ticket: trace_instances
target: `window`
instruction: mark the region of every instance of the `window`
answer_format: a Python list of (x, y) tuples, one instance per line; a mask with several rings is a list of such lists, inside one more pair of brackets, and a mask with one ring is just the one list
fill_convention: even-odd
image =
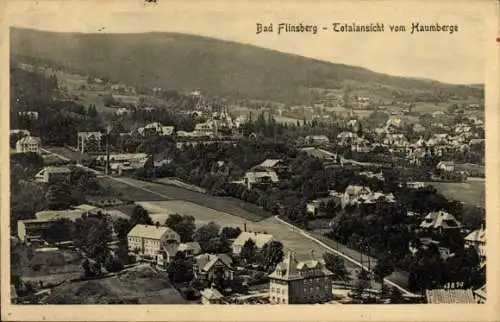
[(282, 293), (284, 296), (285, 292), (285, 289), (282, 289)]

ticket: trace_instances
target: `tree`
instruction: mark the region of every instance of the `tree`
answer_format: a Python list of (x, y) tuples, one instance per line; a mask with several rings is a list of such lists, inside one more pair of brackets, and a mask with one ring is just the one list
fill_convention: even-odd
[(220, 234), (221, 236), (227, 239), (233, 239), (238, 237), (241, 233), (241, 229), (238, 227), (223, 227)]
[(193, 235), (196, 228), (195, 222), (195, 218), (192, 216), (182, 215), (176, 214), (172, 214), (165, 220), (165, 225), (170, 228), (177, 232), (180, 236), (182, 243), (189, 242), (193, 240)]
[(354, 297), (357, 299), (362, 299), (365, 292), (370, 286), (370, 281), (369, 274), (365, 269), (361, 269), (361, 270), (358, 274), (357, 279), (354, 286), (353, 293)]
[(118, 258), (112, 255), (111, 255), (107, 257), (105, 261), (104, 266), (108, 272), (116, 272), (121, 271), (124, 267), (123, 262)]
[(251, 239), (248, 239), (244, 244), (241, 250), (240, 254), (240, 258), (247, 263), (251, 262), (255, 259), (255, 255), (257, 250), (255, 242)]
[(334, 274), (334, 278), (338, 280), (349, 281), (350, 278), (349, 273), (346, 268), (344, 260), (339, 256), (331, 253), (324, 253), (323, 258), (325, 262), (326, 268), (329, 270)]
[(69, 185), (63, 183), (54, 184), (50, 185), (47, 192), (45, 196), (46, 197), (47, 207), (52, 210), (57, 210), (68, 209), (72, 203), (72, 199), (71, 192)]
[(153, 225), (153, 222), (147, 210), (142, 207), (142, 206), (138, 205), (133, 209), (130, 220), (131, 224), (132, 227), (138, 224), (147, 225)]
[(282, 261), (284, 256), (283, 247), (282, 243), (278, 241), (272, 241), (269, 243), (265, 244), (261, 251), (261, 258), (263, 266), (267, 271), (273, 271), (276, 265)]
[(220, 227), (216, 223), (212, 222), (202, 226), (195, 232), (193, 236), (193, 240), (199, 243), (201, 247), (204, 252), (211, 251), (218, 248), (216, 243), (218, 243)]
[(51, 224), (47, 230), (43, 231), (42, 238), (46, 241), (51, 243), (67, 241), (73, 240), (73, 233), (74, 227), (73, 222), (65, 218), (63, 218), (58, 220)]
[(129, 221), (123, 218), (119, 218), (114, 221), (113, 226), (115, 232), (116, 232), (118, 239), (122, 240), (126, 240), (127, 239), (127, 235), (131, 228)]
[(75, 244), (90, 258), (101, 264), (104, 263), (110, 252), (108, 244), (111, 240), (111, 230), (106, 218), (101, 213), (101, 216), (88, 216), (82, 219), (77, 219), (75, 223)]
[(182, 252), (178, 252), (172, 260), (169, 265), (167, 269), (167, 273), (171, 282), (174, 283), (186, 283), (190, 281), (194, 278), (193, 265), (186, 257)]

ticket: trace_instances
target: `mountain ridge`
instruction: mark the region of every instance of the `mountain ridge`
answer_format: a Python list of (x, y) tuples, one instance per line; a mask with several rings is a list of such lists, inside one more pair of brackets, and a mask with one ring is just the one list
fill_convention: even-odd
[(387, 85), (407, 90), (440, 91), (454, 91), (462, 89), (474, 90), (478, 88), (465, 85), (448, 84), (437, 81), (390, 75), (372, 71), (367, 68), (340, 64), (231, 41), (183, 33), (161, 32), (155, 31), (144, 33), (61, 33), (14, 27), (10, 29), (11, 54), (25, 56), (52, 61), (68, 68), (85, 71), (92, 75), (104, 76), (116, 81), (134, 85), (142, 85), (184, 90), (195, 89), (221, 96), (290, 102), (310, 99), (312, 89), (335, 89), (343, 88), (346, 81)]

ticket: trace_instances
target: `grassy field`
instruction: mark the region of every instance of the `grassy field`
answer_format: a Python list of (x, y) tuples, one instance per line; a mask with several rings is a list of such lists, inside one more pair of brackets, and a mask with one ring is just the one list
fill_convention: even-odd
[(51, 295), (46, 302), (49, 304), (107, 304), (119, 301), (127, 302), (132, 301), (139, 304), (185, 304), (187, 303), (169, 282), (165, 273), (155, 271), (150, 267), (145, 265), (141, 265), (116, 276), (99, 279), (69, 283), (54, 288)]
[[(250, 221), (257, 221), (270, 216), (271, 214), (263, 210), (256, 205), (250, 204), (234, 198), (224, 197), (218, 197), (207, 195), (200, 193), (173, 186), (149, 182), (126, 177), (115, 178), (117, 179), (104, 178), (100, 178), (105, 184), (122, 193), (122, 197), (136, 201), (167, 200), (181, 200), (226, 213), (230, 213)], [(135, 188), (140, 187), (148, 191)]]
[(485, 181), (478, 179), (469, 179), (466, 183), (430, 182), (426, 183), (437, 188), (439, 192), (443, 194), (446, 198), (458, 200), (471, 205), (476, 205), (485, 208)]

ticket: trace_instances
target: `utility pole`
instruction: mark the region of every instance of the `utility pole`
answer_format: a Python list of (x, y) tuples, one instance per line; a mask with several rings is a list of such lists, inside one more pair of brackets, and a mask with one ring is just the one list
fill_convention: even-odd
[(111, 126), (108, 125), (106, 133), (106, 163), (105, 174), (108, 175), (109, 175), (110, 169), (110, 152), (109, 143), (111, 130)]

